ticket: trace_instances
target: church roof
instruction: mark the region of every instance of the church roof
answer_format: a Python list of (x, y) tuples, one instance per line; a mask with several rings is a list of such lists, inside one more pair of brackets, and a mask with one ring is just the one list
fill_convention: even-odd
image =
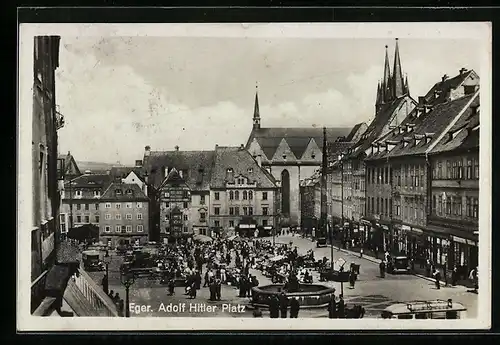
[[(256, 139), (268, 159), (272, 159), (282, 140), (284, 139), (297, 159), (300, 159), (307, 147), (311, 139), (314, 140), (318, 148), (322, 150), (323, 142), (323, 132), (322, 128), (305, 127), (307, 128), (263, 128), (253, 129), (248, 140), (247, 147), (248, 148), (253, 139)], [(333, 140), (341, 136), (345, 136), (349, 134), (350, 130), (349, 128), (327, 128), (326, 131), (328, 140)]]
[(276, 184), (275, 180), (270, 173), (258, 165), (256, 161), (247, 150), (241, 147), (228, 147), (216, 146), (210, 184), (214, 188), (225, 188), (226, 182), (230, 182), (227, 175), (227, 169), (233, 169), (231, 174), (233, 177), (242, 176), (246, 177), (250, 183), (257, 182), (257, 188), (276, 188)]

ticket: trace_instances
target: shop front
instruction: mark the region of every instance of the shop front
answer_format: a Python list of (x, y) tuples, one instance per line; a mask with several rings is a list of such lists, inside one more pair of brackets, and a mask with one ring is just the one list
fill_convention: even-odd
[(403, 245), (409, 257), (414, 259), (416, 263), (424, 264), (429, 257), (427, 253), (429, 244), (427, 238), (424, 234), (423, 230), (418, 228), (412, 227), (405, 224), (401, 224), (401, 229), (404, 245)]
[(257, 223), (255, 219), (248, 217), (246, 217), (241, 219), (240, 223), (237, 225), (236, 229), (236, 233), (241, 237), (253, 237), (255, 236), (255, 232), (257, 229)]
[(358, 226), (360, 235), (361, 242), (363, 246), (368, 242), (369, 242), (369, 237), (371, 226), (371, 222), (367, 220), (363, 219), (362, 218)]
[(457, 268), (457, 272), (462, 279), (466, 279), (468, 277), (468, 273), (474, 268), (478, 266), (478, 242), (476, 241), (456, 236), (452, 236), (451, 243), (452, 249), (450, 253), (450, 260), (449, 264), (452, 269), (455, 265)]
[(396, 223), (392, 223), (392, 235), (393, 241), (392, 248), (392, 252), (397, 254), (406, 255), (407, 251), (406, 250), (406, 242), (402, 231), (401, 224)]

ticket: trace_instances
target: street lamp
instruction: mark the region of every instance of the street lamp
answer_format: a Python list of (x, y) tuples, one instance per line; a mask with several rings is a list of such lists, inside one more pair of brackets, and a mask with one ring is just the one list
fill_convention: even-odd
[(121, 282), (125, 287), (126, 291), (125, 310), (125, 317), (130, 317), (129, 295), (129, 287), (133, 285), (135, 281), (135, 277), (134, 273), (129, 270), (128, 268), (124, 267), (123, 266), (120, 272), (120, 278)]
[(106, 269), (104, 282), (103, 287), (104, 292), (107, 294), (108, 294), (109, 290), (109, 265), (111, 261), (111, 257), (109, 254), (108, 249), (103, 259), (105, 266)]

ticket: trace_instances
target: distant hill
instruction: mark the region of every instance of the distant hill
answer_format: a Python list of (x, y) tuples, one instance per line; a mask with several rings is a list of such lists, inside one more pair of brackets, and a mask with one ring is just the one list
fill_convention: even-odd
[(84, 173), (84, 171), (89, 170), (93, 173), (106, 173), (106, 171), (111, 169), (113, 167), (119, 167), (124, 165), (117, 164), (98, 162), (81, 161), (77, 161), (77, 164), (81, 172)]

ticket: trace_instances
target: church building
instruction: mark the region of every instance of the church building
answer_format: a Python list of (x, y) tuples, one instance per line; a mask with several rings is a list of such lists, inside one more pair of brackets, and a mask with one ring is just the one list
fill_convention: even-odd
[[(304, 128), (292, 127), (267, 128), (261, 126), (261, 119), (259, 109), (258, 93), (256, 91), (253, 119), (253, 128), (247, 141), (246, 148), (251, 154), (275, 179), (281, 188), (280, 219), (278, 226), (297, 226), (301, 224), (300, 189), (300, 182), (305, 179), (310, 178), (322, 165), (323, 128), (308, 127)], [(350, 132), (350, 128), (327, 128), (326, 132), (328, 141), (334, 141), (340, 137), (347, 136)]]

